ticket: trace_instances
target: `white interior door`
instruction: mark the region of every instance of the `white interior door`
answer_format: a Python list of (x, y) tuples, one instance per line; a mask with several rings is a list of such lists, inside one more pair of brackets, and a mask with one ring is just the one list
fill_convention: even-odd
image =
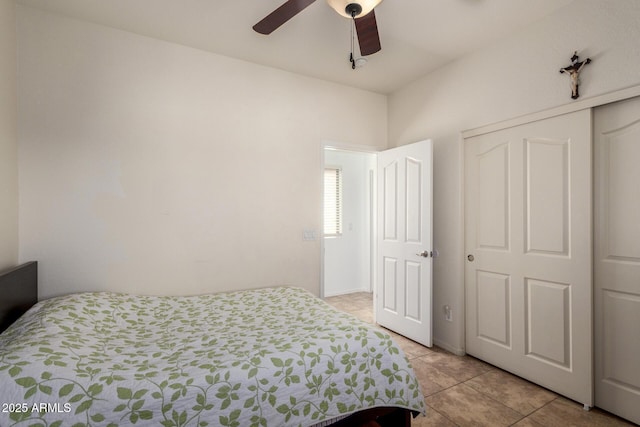
[(428, 140), (384, 151), (378, 154), (378, 210), (375, 314), (377, 323), (402, 335), (428, 346), (432, 344), (432, 142)]
[(468, 256), (465, 271), (466, 321), (466, 352), (589, 406), (593, 405), (592, 388), (591, 165), (591, 111), (583, 110), (577, 112), (465, 139), (465, 245)]
[(640, 175), (640, 97), (596, 108), (594, 115), (594, 140), (595, 162), (594, 212), (595, 336), (595, 400), (597, 406), (640, 424), (640, 299), (640, 192), (638, 188)]

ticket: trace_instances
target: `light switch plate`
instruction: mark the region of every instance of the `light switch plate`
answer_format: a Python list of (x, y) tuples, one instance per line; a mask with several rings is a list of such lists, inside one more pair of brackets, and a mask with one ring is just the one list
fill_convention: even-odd
[(304, 229), (303, 232), (303, 240), (308, 241), (312, 241), (317, 240), (317, 233), (315, 229)]

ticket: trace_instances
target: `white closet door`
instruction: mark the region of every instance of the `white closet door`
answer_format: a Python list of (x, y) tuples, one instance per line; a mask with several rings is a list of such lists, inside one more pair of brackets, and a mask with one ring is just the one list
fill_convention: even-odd
[(465, 139), (465, 245), (468, 256), (465, 271), (466, 317), (466, 352), (589, 406), (593, 405), (592, 342), (591, 211), (591, 110), (577, 112)]
[(640, 424), (640, 97), (596, 108), (594, 115), (594, 140), (595, 162), (594, 214), (595, 332), (595, 397), (597, 406)]

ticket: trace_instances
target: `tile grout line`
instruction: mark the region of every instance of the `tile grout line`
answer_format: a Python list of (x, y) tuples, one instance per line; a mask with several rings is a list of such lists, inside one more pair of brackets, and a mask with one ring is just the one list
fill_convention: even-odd
[(452, 423), (455, 427), (460, 427), (460, 425), (456, 423), (456, 422), (452, 420), (444, 414), (431, 406), (425, 403), (425, 404), (430, 410), (434, 411), (444, 418), (448, 421)]

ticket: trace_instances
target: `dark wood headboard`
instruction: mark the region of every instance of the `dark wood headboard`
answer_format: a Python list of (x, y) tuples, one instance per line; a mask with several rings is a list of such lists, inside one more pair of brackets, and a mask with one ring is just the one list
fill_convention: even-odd
[(38, 275), (37, 270), (37, 261), (32, 261), (21, 265), (12, 269), (0, 272), (0, 332), (2, 332), (37, 302), (38, 295), (37, 282)]

